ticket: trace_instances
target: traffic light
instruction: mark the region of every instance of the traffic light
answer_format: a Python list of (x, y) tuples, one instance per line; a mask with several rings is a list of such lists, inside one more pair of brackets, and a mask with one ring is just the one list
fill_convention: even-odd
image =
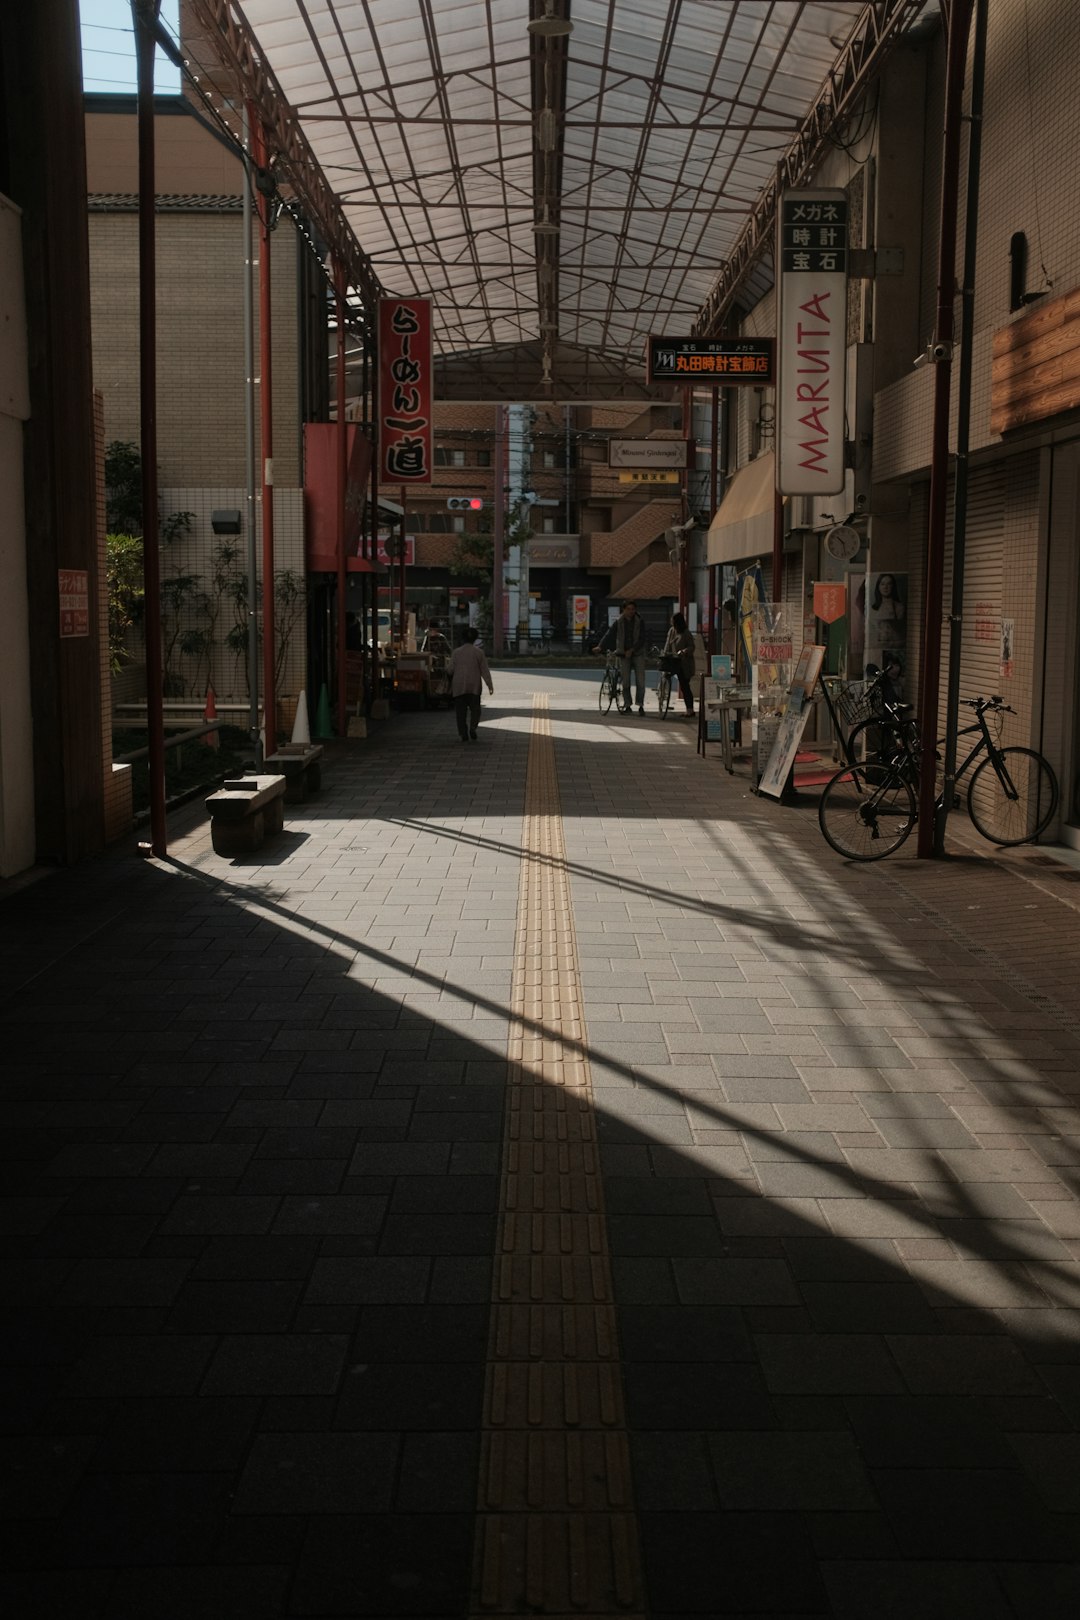
[(446, 504), (449, 511), (481, 511), (485, 505), (483, 499), (478, 497), (449, 497)]

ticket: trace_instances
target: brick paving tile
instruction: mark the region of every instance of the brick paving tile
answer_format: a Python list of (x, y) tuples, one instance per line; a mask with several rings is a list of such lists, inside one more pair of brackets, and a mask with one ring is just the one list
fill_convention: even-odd
[[(569, 902), (559, 968), (574, 974), (590, 1061), (625, 1437), (629, 1542), (650, 1620), (733, 1614), (1055, 1619), (1080, 1609), (1080, 1013), (1080, 903), (1045, 854), (1022, 849), (954, 863), (840, 863), (820, 840), (812, 803), (781, 808), (694, 754), (689, 731), (648, 718), (635, 732), (595, 714), (594, 676), (498, 673), (483, 746), (461, 760), (443, 716), (404, 715), (356, 749), (333, 745), (321, 796), (293, 809), (281, 848), (247, 862), (218, 859), (197, 814), (176, 818), (170, 863), (139, 863), (123, 853), (0, 894), (5, 973), (4, 1180), (0, 1230), (8, 1266), (3, 1340), (7, 1562), (0, 1603), (22, 1617), (462, 1616), (472, 1614), (479, 1478), (490, 1478), (485, 1381), (497, 1318), (509, 1013), (515, 964), (529, 735), (521, 726), (537, 687), (548, 692)], [(555, 1536), (556, 1517), (536, 1498), (537, 1535)], [(571, 1232), (554, 1218), (554, 1255), (572, 1253)], [(536, 1368), (565, 1353), (548, 1337)]]

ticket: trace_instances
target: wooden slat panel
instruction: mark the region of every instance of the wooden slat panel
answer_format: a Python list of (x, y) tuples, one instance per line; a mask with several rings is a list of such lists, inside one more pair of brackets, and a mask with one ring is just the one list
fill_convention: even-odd
[(1001, 434), (1024, 424), (1036, 422), (1080, 405), (1080, 288), (994, 334), (991, 381), (991, 428)]
[(995, 357), (1025, 346), (1057, 328), (1069, 324), (1080, 316), (1080, 289), (1075, 289), (1068, 294), (1047, 304), (1043, 304), (1030, 314), (996, 332), (993, 339), (993, 353)]
[(1043, 420), (1051, 416), (1080, 407), (1080, 378), (1071, 378), (1045, 393), (1033, 391), (1021, 400), (1010, 400), (992, 408), (991, 419), (992, 431), (999, 433)]

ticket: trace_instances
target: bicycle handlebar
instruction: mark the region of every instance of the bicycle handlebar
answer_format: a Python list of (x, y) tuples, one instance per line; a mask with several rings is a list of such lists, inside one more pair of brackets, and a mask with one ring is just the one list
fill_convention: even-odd
[(1015, 709), (1005, 703), (1000, 695), (994, 695), (988, 698), (980, 696), (960, 700), (964, 705), (971, 707), (978, 712), (985, 712), (991, 710), (995, 710), (1005, 713), (1016, 714)]

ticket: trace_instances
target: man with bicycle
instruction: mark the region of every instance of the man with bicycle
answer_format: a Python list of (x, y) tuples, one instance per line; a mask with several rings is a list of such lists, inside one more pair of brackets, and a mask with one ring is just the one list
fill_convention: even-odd
[(645, 628), (643, 620), (637, 615), (635, 601), (625, 601), (620, 614), (599, 642), (592, 648), (592, 652), (613, 650), (619, 659), (624, 702), (624, 712), (630, 712), (630, 673), (633, 666), (638, 713), (644, 715), (645, 679)]

